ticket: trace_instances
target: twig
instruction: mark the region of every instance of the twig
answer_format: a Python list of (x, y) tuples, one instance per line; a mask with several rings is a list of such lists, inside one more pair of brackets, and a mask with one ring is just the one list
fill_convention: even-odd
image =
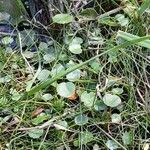
[(119, 7), (117, 8), (112, 10), (98, 16), (97, 16), (96, 20), (97, 19), (109, 16), (118, 12), (123, 9), (123, 7)]
[(13, 36), (17, 36), (17, 34), (16, 33), (12, 33), (0, 32), (0, 35), (8, 36), (6, 35)]
[(137, 87), (137, 92), (141, 99), (144, 104), (145, 104), (145, 101), (139, 89)]

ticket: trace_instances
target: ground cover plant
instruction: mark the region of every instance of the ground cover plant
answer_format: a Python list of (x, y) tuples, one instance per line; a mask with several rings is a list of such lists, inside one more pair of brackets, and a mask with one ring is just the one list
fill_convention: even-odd
[[(139, 0), (114, 0), (68, 1), (64, 0), (60, 5), (53, 3), (53, 12), (48, 15), (49, 22), (45, 19), (37, 17), (41, 12), (36, 10), (36, 13), (30, 12), (30, 19), (24, 19), (10, 16), (13, 11), (6, 13), (0, 9), (0, 149), (17, 150), (90, 150), (116, 149), (131, 150), (148, 150), (150, 147), (150, 119), (149, 115), (150, 111), (150, 28), (150, 4), (149, 0), (137, 1)], [(19, 6), (27, 15), (31, 10), (33, 1), (29, 1), (28, 7), (24, 3), (28, 1), (22, 1)], [(9, 30), (5, 32), (6, 26)], [(50, 10), (51, 7), (45, 8)], [(47, 12), (44, 14), (46, 18)], [(7, 24), (3, 23), (7, 20)], [(22, 22), (25, 25), (21, 26)]]

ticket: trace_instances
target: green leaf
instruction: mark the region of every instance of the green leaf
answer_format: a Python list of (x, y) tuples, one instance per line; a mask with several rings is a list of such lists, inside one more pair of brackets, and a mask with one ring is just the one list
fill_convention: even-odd
[(18, 101), (21, 97), (22, 96), (16, 89), (12, 89), (11, 87), (10, 92), (10, 93), (12, 96), (11, 95), (12, 100)]
[(60, 120), (56, 122), (57, 124), (63, 127), (68, 128), (68, 123), (65, 121)]
[(83, 102), (86, 107), (90, 108), (94, 105), (95, 99), (95, 93), (93, 92), (87, 93), (87, 91), (84, 91), (81, 95), (81, 102)]
[(5, 49), (5, 52), (11, 54), (13, 53), (13, 49), (12, 48), (7, 46)]
[[(76, 70), (75, 70), (70, 73), (66, 75), (66, 78), (70, 81), (75, 81), (79, 80), (81, 75), (81, 71), (78, 69)], [(66, 64), (66, 68), (68, 68), (76, 64), (71, 60), (70, 59), (69, 63)]]
[(65, 121), (60, 120), (54, 124), (55, 128), (59, 130), (67, 130), (68, 126), (68, 123)]
[(111, 149), (109, 150), (114, 150), (119, 148), (117, 144), (117, 143), (112, 140), (108, 140), (106, 143), (107, 148)]
[(94, 105), (94, 109), (97, 111), (102, 111), (106, 109), (107, 107), (104, 103), (103, 101), (98, 101), (98, 99)]
[(122, 140), (124, 144), (125, 145), (130, 145), (132, 142), (132, 136), (130, 132), (124, 132), (122, 136)]
[(11, 76), (10, 75), (6, 75), (8, 76), (0, 77), (0, 83), (7, 83), (11, 81)]
[(81, 75), (81, 71), (78, 69), (72, 72), (67, 75), (66, 74), (66, 78), (70, 81), (74, 81), (79, 80)]
[(115, 17), (117, 21), (118, 21), (121, 26), (127, 26), (129, 22), (128, 18), (124, 18), (126, 17), (122, 14), (117, 14)]
[(72, 18), (74, 17), (68, 14), (58, 14), (56, 15), (55, 15), (52, 19), (54, 23), (63, 24), (67, 24), (73, 21), (74, 18)]
[[(101, 36), (97, 35), (93, 35), (89, 36), (88, 44), (91, 45), (95, 46), (94, 45), (96, 46), (97, 45), (103, 45), (104, 44), (104, 40)], [(95, 34), (94, 32), (93, 34)]]
[(46, 101), (49, 101), (53, 99), (54, 97), (49, 93), (45, 93), (47, 94), (42, 95), (42, 99)]
[(60, 64), (56, 64), (52, 69), (50, 73), (52, 77), (56, 76), (62, 72), (66, 70), (65, 69), (63, 65), (59, 63)]
[(37, 125), (38, 125), (43, 122), (43, 121), (48, 120), (49, 116), (45, 115), (42, 115), (38, 116), (36, 118), (32, 119), (32, 124)]
[(43, 57), (43, 59), (46, 61), (43, 63), (50, 63), (55, 60), (55, 58), (54, 54), (45, 54)]
[(70, 51), (74, 54), (78, 54), (82, 53), (82, 49), (80, 44), (72, 43), (70, 43), (69, 46), (69, 51)]
[(48, 44), (44, 42), (40, 42), (39, 47), (38, 48), (42, 51), (44, 51), (48, 49)]
[(97, 13), (95, 9), (91, 8), (89, 8), (82, 10), (83, 11), (79, 14), (79, 18), (80, 18), (84, 20), (92, 20), (96, 19), (97, 15)]
[(29, 136), (30, 137), (34, 139), (38, 139), (39, 138), (43, 135), (44, 131), (43, 129), (32, 129), (27, 132)]
[(2, 38), (1, 41), (4, 45), (6, 45), (10, 44), (14, 41), (13, 38), (9, 37), (5, 36), (7, 37)]
[(79, 37), (74, 37), (74, 38), (71, 43), (78, 44), (82, 44), (83, 43), (83, 39)]
[(113, 88), (112, 91), (113, 94), (119, 95), (123, 93), (123, 89), (121, 88)]
[(85, 145), (90, 142), (94, 140), (94, 137), (92, 133), (87, 131), (83, 132), (82, 131), (79, 137), (79, 141), (80, 145)]
[(74, 94), (75, 90), (75, 85), (71, 82), (63, 82), (57, 85), (57, 93), (61, 96), (67, 98), (72, 95)]
[(121, 104), (121, 100), (119, 96), (110, 94), (105, 94), (103, 98), (103, 102), (108, 106), (113, 107), (119, 106), (117, 105)]
[(47, 79), (48, 79), (49, 75), (50, 75), (50, 71), (46, 69), (42, 69), (44, 70), (40, 70), (42, 71), (38, 74), (37, 78), (39, 81), (43, 81)]
[(122, 119), (121, 120), (121, 116), (122, 115), (118, 114), (115, 113), (111, 115), (111, 119), (112, 123), (120, 123)]
[(88, 117), (87, 116), (83, 114), (82, 116), (82, 114), (77, 116), (76, 115), (74, 122), (75, 120), (75, 124), (80, 126), (84, 125), (88, 123)]
[(93, 62), (92, 60), (89, 64), (96, 73), (98, 73), (102, 67), (101, 66), (99, 62), (95, 60)]
[(69, 45), (69, 50), (74, 54), (78, 54), (82, 53), (81, 45), (83, 42), (83, 40), (79, 37), (75, 37), (71, 42)]
[(102, 18), (99, 18), (98, 21), (99, 24), (102, 24), (110, 26), (118, 26), (118, 25), (116, 21), (113, 17), (106, 17)]
[(63, 55), (62, 53), (59, 57), (59, 60), (64, 62), (65, 61), (69, 59), (69, 54), (68, 56), (65, 52)]

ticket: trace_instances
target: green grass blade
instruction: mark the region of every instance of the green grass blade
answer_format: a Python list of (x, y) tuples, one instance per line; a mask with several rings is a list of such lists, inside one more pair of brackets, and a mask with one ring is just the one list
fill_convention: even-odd
[(150, 36), (146, 36), (144, 37), (136, 38), (130, 41), (129, 39), (129, 41), (122, 44), (113, 48), (109, 49), (106, 51), (100, 54), (95, 56), (88, 60), (82, 63), (76, 65), (67, 69), (67, 70), (62, 73), (58, 75), (53, 78), (47, 80), (34, 87), (29, 91), (26, 94), (30, 96), (31, 95), (32, 95), (41, 90), (47, 87), (59, 79), (60, 79), (68, 74), (73, 71), (77, 69), (82, 67), (83, 66), (87, 64), (91, 61), (97, 58), (102, 56), (102, 55), (106, 54), (110, 51), (115, 50), (122, 48), (124, 48), (131, 45), (135, 44), (139, 44), (137, 43), (144, 41), (148, 39), (150, 39)]
[(144, 10), (148, 10), (146, 9), (150, 8), (150, 1), (148, 0), (144, 0), (141, 6), (138, 11), (138, 14), (141, 15), (146, 11)]
[[(140, 38), (140, 37), (126, 32), (120, 31), (118, 31), (117, 36), (118, 37), (119, 37), (125, 40), (129, 41), (134, 40)], [(138, 42), (137, 45), (150, 49), (150, 40), (143, 40), (145, 41)]]

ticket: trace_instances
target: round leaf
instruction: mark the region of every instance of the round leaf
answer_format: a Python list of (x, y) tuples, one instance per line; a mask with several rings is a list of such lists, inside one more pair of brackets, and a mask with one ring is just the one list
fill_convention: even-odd
[(55, 128), (59, 130), (67, 130), (68, 126), (68, 123), (65, 121), (60, 120), (54, 124)]
[(65, 121), (60, 120), (57, 122), (56, 123), (66, 128), (68, 127), (68, 123)]
[(40, 81), (43, 81), (47, 79), (50, 74), (50, 71), (45, 69), (43, 69), (38, 75), (37, 79)]
[(79, 37), (75, 37), (72, 41), (71, 43), (73, 43), (76, 44), (74, 43), (78, 44), (82, 44), (83, 43), (83, 39)]
[(52, 18), (52, 19), (54, 23), (62, 24), (66, 24), (72, 22), (73, 20), (73, 16), (72, 16), (68, 14), (58, 14), (56, 15)]
[(105, 94), (103, 98), (103, 102), (108, 106), (113, 107), (119, 106), (117, 105), (121, 104), (121, 100), (119, 96), (110, 94)]
[(28, 134), (31, 138), (36, 139), (40, 138), (43, 134), (44, 133), (43, 129), (32, 129), (28, 131)]
[(44, 50), (43, 51), (48, 49), (48, 44), (44, 42), (40, 42), (39, 47), (40, 50)]
[(128, 25), (129, 21), (128, 18), (124, 18), (126, 17), (122, 14), (117, 14), (115, 17), (121, 26), (125, 26)]
[(97, 11), (96, 13), (95, 9), (91, 8), (86, 8), (88, 9), (84, 9), (80, 14), (80, 18), (81, 17), (85, 20), (94, 20), (97, 16)]
[(70, 51), (74, 54), (78, 54), (82, 53), (81, 45), (76, 43), (70, 43), (69, 48)]
[(79, 125), (80, 126), (84, 125), (88, 123), (88, 117), (87, 116), (83, 114), (82, 116), (82, 114), (75, 117), (75, 124)]
[(123, 89), (121, 88), (113, 88), (112, 91), (113, 94), (115, 94), (119, 95), (123, 93)]
[(55, 56), (51, 54), (45, 54), (43, 57), (43, 59), (47, 62), (45, 63), (49, 63), (55, 60)]
[(94, 105), (95, 97), (95, 93), (93, 92), (87, 93), (87, 91), (86, 91), (82, 93), (81, 96), (81, 102), (83, 102), (85, 106), (90, 108)]
[(52, 77), (53, 77), (62, 72), (66, 70), (65, 69), (64, 66), (59, 63), (60, 64), (57, 64), (52, 68), (51, 73), (50, 73)]
[(70, 81), (75, 81), (80, 79), (81, 71), (77, 69), (78, 70), (73, 71), (67, 75), (66, 74), (66, 78)]
[(96, 103), (94, 105), (94, 109), (97, 111), (101, 111), (106, 109), (107, 107), (104, 103), (103, 101), (96, 101)]
[(75, 85), (71, 82), (63, 82), (59, 84), (58, 83), (57, 89), (57, 93), (61, 96), (67, 98), (71, 96), (75, 91)]
[(118, 145), (112, 140), (108, 140), (106, 143), (106, 146), (111, 150), (113, 150), (118, 149)]
[(79, 140), (80, 138), (80, 142), (79, 142), (82, 146), (84, 144), (85, 145), (90, 142), (93, 141), (94, 138), (92, 133), (87, 131), (83, 132), (81, 132), (80, 136)]
[(124, 144), (124, 145), (128, 145), (132, 143), (132, 137), (131, 133), (126, 131), (127, 132), (124, 132), (122, 136), (122, 140)]
[(112, 113), (111, 120), (113, 123), (120, 123), (122, 119), (121, 120), (121, 115), (119, 114), (115, 114), (117, 113), (113, 114)]

